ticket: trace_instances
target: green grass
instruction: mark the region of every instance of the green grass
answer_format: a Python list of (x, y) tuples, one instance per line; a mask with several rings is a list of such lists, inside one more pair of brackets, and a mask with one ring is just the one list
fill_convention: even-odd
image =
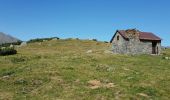
[[(165, 50), (162, 56), (140, 55), (131, 56), (129, 55), (117, 55), (106, 53), (104, 54), (105, 50), (111, 50), (111, 45), (107, 43), (85, 40), (79, 40), (70, 39), (66, 40), (54, 40), (42, 42), (31, 43), (26, 46), (17, 49), (18, 54), (9, 56), (0, 56), (0, 99), (13, 100), (40, 100), (38, 99), (47, 100), (57, 100), (55, 99), (64, 100), (111, 100), (115, 99), (124, 100), (170, 100), (170, 60), (161, 59), (165, 56), (169, 56), (170, 50)], [(91, 80), (98, 80), (103, 84), (112, 83), (116, 86), (108, 88), (104, 87), (100, 87), (96, 89), (91, 89), (87, 83)], [(89, 50), (93, 51), (90, 53), (85, 53)]]

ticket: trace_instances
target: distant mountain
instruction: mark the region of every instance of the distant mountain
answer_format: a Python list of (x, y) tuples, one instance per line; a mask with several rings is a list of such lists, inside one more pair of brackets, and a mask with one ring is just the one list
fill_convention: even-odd
[(162, 46), (162, 49), (170, 49), (170, 46)]
[(20, 40), (16, 38), (6, 34), (2, 32), (0, 32), (0, 44), (10, 43), (14, 43), (20, 41)]
[(170, 46), (165, 47), (168, 48), (170, 48)]

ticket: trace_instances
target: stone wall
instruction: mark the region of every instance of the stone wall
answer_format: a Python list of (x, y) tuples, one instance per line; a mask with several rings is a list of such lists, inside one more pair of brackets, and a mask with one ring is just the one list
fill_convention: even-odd
[(138, 53), (143, 54), (152, 54), (152, 42), (148, 41), (140, 41), (140, 46), (139, 44), (140, 48), (139, 46), (140, 52)]
[[(113, 42), (113, 52), (116, 53), (124, 54), (127, 53), (127, 44), (128, 42), (117, 32), (115, 35), (115, 39), (114, 37), (112, 44)], [(119, 40), (117, 40), (117, 38), (119, 35)]]

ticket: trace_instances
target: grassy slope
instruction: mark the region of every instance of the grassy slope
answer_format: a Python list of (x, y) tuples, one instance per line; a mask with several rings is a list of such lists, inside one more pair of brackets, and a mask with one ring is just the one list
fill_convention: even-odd
[[(170, 60), (163, 60), (161, 56), (154, 56), (144, 55), (136, 56), (116, 55), (104, 53), (105, 50), (111, 49), (111, 45), (104, 43), (99, 43), (92, 41), (66, 40), (56, 40), (51, 41), (47, 41), (42, 43), (32, 43), (25, 47), (22, 47), (18, 49), (19, 54), (10, 56), (0, 56), (0, 99), (14, 99), (21, 100), (26, 99), (35, 100), (39, 99), (48, 100), (54, 100), (59, 99), (70, 100), (74, 99), (79, 100), (92, 100), (97, 99), (101, 100), (116, 99), (159, 99), (166, 100), (170, 99)], [(95, 79), (101, 81), (101, 83), (105, 84), (110, 82), (115, 84), (115, 87), (110, 88), (102, 87), (95, 89), (89, 88), (88, 83), (89, 80), (93, 80)], [(92, 50), (92, 53), (86, 53), (88, 50)], [(170, 53), (168, 50), (163, 52)]]

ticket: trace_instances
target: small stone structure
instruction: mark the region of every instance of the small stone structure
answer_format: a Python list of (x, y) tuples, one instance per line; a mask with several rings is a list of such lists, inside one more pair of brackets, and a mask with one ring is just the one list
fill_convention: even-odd
[(161, 52), (161, 39), (157, 36), (152, 33), (148, 32), (142, 32), (138, 30), (134, 29), (130, 29), (126, 30), (117, 30), (113, 37), (112, 38), (110, 42), (111, 44), (112, 42), (113, 48), (113, 53), (126, 54), (158, 54), (158, 56)]

